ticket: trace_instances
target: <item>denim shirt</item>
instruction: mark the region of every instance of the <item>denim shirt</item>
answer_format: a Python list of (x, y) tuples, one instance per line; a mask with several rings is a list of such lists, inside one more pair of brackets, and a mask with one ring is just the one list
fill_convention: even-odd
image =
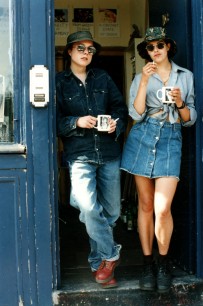
[[(106, 72), (100, 69), (90, 69), (87, 73), (87, 77), (85, 81), (85, 86), (69, 69), (57, 74), (56, 79), (56, 92), (57, 114), (57, 134), (62, 140), (67, 161), (81, 161), (102, 163), (113, 160), (119, 157), (121, 153), (121, 134), (126, 130), (128, 112), (127, 107), (120, 92), (111, 78)], [(91, 115), (95, 117), (102, 114), (108, 114), (114, 119), (119, 118), (115, 132), (109, 134), (106, 132), (99, 132), (96, 128), (89, 129), (81, 128), (76, 126), (76, 123), (79, 117)]]
[[(170, 123), (175, 123), (179, 117), (178, 111), (174, 103), (165, 104), (160, 101), (157, 97), (157, 91), (162, 88), (163, 84), (158, 74), (154, 73), (150, 78), (147, 86), (146, 105), (145, 111), (142, 115), (138, 114), (133, 105), (139, 86), (141, 78), (141, 74), (136, 75), (131, 85), (130, 91), (129, 108), (129, 114), (137, 123), (143, 120), (147, 115), (151, 115), (156, 113), (162, 110), (163, 112), (155, 117), (161, 121), (165, 121), (168, 116)], [(192, 72), (175, 64), (175, 63), (171, 61), (172, 67), (170, 77), (168, 81), (167, 86), (179, 87), (181, 91), (181, 96), (187, 107), (190, 111), (190, 121), (185, 122), (181, 120), (181, 124), (184, 126), (190, 126), (194, 124), (196, 120), (197, 116), (194, 104), (194, 85), (193, 76)]]

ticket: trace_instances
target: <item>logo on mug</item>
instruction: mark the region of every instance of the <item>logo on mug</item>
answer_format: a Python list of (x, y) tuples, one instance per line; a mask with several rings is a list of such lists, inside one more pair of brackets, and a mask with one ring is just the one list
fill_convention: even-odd
[(175, 102), (170, 94), (169, 94), (173, 88), (172, 86), (165, 86), (167, 87), (163, 87), (157, 91), (157, 97), (160, 101), (161, 100), (162, 103), (175, 103)]
[(110, 129), (110, 122), (111, 116), (109, 115), (98, 115), (97, 118), (97, 126), (94, 127), (99, 131), (109, 131)]

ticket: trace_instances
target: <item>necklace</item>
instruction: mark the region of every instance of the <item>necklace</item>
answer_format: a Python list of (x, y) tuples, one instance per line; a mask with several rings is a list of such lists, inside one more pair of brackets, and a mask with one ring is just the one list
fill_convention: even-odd
[(159, 76), (161, 79), (164, 86), (166, 86), (166, 85), (170, 78), (171, 72), (171, 65), (167, 67), (165, 68), (167, 69), (161, 69), (161, 71), (158, 71)]
[(170, 78), (171, 71), (170, 71), (167, 79), (166, 80), (162, 80), (164, 85), (165, 87), (167, 83)]

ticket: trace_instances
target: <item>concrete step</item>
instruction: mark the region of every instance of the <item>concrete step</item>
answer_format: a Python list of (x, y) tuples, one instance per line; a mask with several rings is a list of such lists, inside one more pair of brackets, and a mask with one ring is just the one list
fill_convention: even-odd
[(118, 282), (118, 287), (110, 289), (102, 289), (100, 285), (96, 283), (92, 277), (91, 273), (88, 268), (68, 269), (63, 272), (62, 282), (60, 290), (53, 292), (53, 306), (77, 306), (81, 305), (90, 306), (104, 306), (108, 305), (115, 306), (165, 306), (163, 305), (172, 306), (186, 305), (189, 306), (203, 306), (203, 280), (197, 278), (193, 275), (190, 275), (174, 266), (172, 271), (173, 277), (172, 287), (169, 292), (164, 294), (160, 294), (155, 291), (151, 292), (141, 291), (139, 288), (139, 279), (142, 269), (142, 265), (137, 266), (123, 266), (116, 268), (115, 275)]

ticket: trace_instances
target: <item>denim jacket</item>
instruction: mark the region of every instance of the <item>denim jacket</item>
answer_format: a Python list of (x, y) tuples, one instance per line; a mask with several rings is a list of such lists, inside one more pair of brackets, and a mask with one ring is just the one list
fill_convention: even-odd
[[(127, 123), (128, 110), (121, 94), (112, 79), (105, 71), (98, 69), (90, 69), (87, 74), (85, 85), (68, 69), (68, 70), (58, 73), (56, 77), (56, 92), (57, 114), (57, 134), (62, 140), (67, 161), (82, 161), (102, 163), (118, 158), (121, 152), (121, 135), (125, 130)], [(115, 132), (110, 134), (106, 132), (100, 132), (93, 128), (89, 129), (80, 128), (75, 125), (79, 117), (90, 115), (96, 117), (101, 114), (108, 114), (114, 119), (119, 118)]]

